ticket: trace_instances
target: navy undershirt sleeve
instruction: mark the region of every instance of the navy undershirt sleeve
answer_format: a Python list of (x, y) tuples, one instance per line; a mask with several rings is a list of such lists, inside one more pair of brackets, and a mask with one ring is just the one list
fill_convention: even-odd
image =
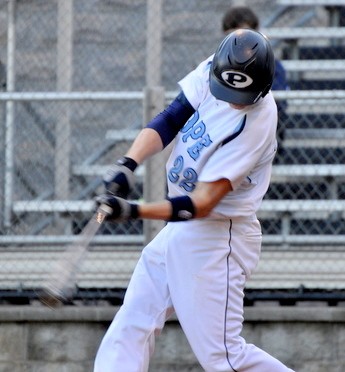
[(170, 105), (147, 124), (146, 128), (150, 128), (156, 130), (159, 135), (160, 135), (164, 148), (173, 140), (179, 131), (184, 125), (190, 117), (194, 114), (195, 110), (191, 105), (185, 96), (183, 92), (181, 92)]

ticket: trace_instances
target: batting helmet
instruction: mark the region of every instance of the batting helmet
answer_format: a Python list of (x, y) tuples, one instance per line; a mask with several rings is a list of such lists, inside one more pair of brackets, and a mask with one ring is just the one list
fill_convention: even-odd
[(249, 105), (257, 102), (260, 97), (264, 97), (271, 88), (274, 74), (275, 64), (274, 55), (270, 44), (266, 37), (259, 32), (249, 29), (238, 29), (227, 36), (219, 46), (215, 53), (210, 70), (210, 91), (216, 98), (230, 103), (242, 105)]

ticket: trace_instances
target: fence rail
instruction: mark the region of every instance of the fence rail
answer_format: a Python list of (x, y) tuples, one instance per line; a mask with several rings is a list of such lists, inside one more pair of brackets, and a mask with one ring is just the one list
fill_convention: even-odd
[[(9, 102), (87, 102), (112, 102), (124, 100), (144, 102), (145, 92), (133, 91), (134, 92), (125, 91), (121, 92), (22, 92), (0, 93), (0, 101)], [(7, 200), (7, 205), (10, 205), (11, 213), (19, 218), (24, 214), (30, 213), (53, 214), (62, 216), (79, 214), (90, 214), (94, 208), (94, 202), (87, 197), (81, 200), (63, 199), (40, 198)], [(260, 211), (259, 215), (265, 218), (286, 219), (287, 214), (291, 218), (300, 212), (306, 212), (316, 218), (322, 208), (323, 216), (339, 211), (343, 208), (342, 201), (327, 200), (314, 202), (310, 200), (265, 200)], [(341, 181), (345, 175), (343, 167), (339, 165), (313, 164), (293, 165), (274, 166), (272, 178), (273, 183), (289, 182), (298, 178), (309, 178), (312, 183), (315, 178), (323, 178), (330, 182), (330, 178), (336, 178)], [(293, 147), (315, 147), (315, 141), (319, 141), (318, 146), (325, 147), (337, 147), (342, 146), (343, 129), (336, 128), (332, 129), (316, 129), (310, 128), (304, 129), (294, 128), (287, 129), (283, 144), (286, 148)], [(316, 102), (320, 105), (329, 104), (335, 100), (345, 101), (345, 91), (275, 91), (274, 94), (277, 100), (286, 100), (288, 104), (306, 102)], [(100, 177), (107, 168), (108, 164), (74, 164), (71, 168), (71, 176), (85, 177), (89, 179), (93, 177)], [(131, 143), (140, 129), (136, 129), (126, 129), (108, 130), (105, 134), (105, 140), (112, 140), (112, 147), (122, 142)], [(167, 102), (176, 96), (177, 92), (168, 90), (165, 94), (165, 101)], [(144, 167), (140, 167), (138, 173), (139, 188), (143, 181)], [(293, 241), (286, 238), (290, 229), (284, 229), (284, 241)], [(314, 243), (318, 242), (318, 235), (314, 235)], [(47, 236), (47, 241), (53, 241), (52, 237)], [(336, 238), (329, 241), (339, 243)], [(13, 195), (13, 191), (9, 191), (8, 195)], [(309, 241), (313, 235), (308, 234)], [(55, 241), (59, 241), (60, 239), (57, 235)], [(28, 242), (35, 241), (29, 237)], [(12, 169), (8, 165), (6, 169)], [(128, 239), (132, 239), (131, 233)], [(141, 235), (140, 231), (135, 234)], [(271, 241), (276, 241), (274, 237)], [(269, 238), (265, 241), (270, 242)], [(22, 242), (26, 241), (25, 237)]]
[[(94, 196), (100, 192), (102, 185), (101, 177), (118, 156), (122, 156), (142, 126), (177, 95), (177, 81), (213, 52), (219, 41), (221, 19), (228, 6), (228, 1), (220, 1), (217, 7), (210, 6), (210, 2), (175, 1), (119, 2), (58, 0), (42, 2), (9, 0), (0, 4), (0, 18), (6, 21), (1, 24), (0, 54), (0, 90), (0, 115), (5, 124), (0, 127), (0, 183), (1, 189), (0, 214), (0, 288), (22, 288), (39, 283), (52, 260), (74, 241), (92, 213)], [(274, 91), (274, 97), (288, 107), (280, 118), (279, 129), (282, 133), (273, 171), (271, 184), (259, 214), (263, 230), (263, 260), (257, 275), (251, 283), (252, 287), (309, 285), (329, 288), (341, 286), (345, 230), (343, 207), (345, 191), (345, 150), (342, 135), (345, 107), (344, 79), (340, 80), (344, 67), (344, 52), (341, 44), (345, 34), (345, 28), (333, 22), (328, 24), (329, 8), (314, 8), (320, 1), (298, 9), (260, 0), (254, 4), (262, 16), (263, 31), (271, 38), (274, 49), (281, 53), (291, 86), (306, 90)], [(106, 224), (92, 242), (90, 260), (82, 273), (80, 285), (125, 286), (143, 245), (158, 227), (151, 227), (140, 221), (121, 224)], [(139, 169), (132, 199), (150, 198), (146, 191), (152, 188), (153, 198), (164, 193), (164, 160)], [(158, 193), (155, 188), (158, 179), (160, 183)]]

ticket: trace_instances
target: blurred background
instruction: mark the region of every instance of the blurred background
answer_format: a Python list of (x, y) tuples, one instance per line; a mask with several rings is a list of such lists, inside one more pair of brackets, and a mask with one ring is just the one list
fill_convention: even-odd
[[(111, 164), (126, 151), (138, 130), (155, 114), (171, 101), (178, 92), (177, 82), (213, 52), (223, 37), (222, 18), (230, 5), (248, 5), (256, 12), (260, 20), (260, 30), (271, 40), (276, 56), (284, 67), (288, 86), (274, 91), (279, 108), (279, 150), (275, 160), (271, 185), (259, 214), (264, 233), (262, 259), (247, 288), (246, 302), (249, 306), (256, 301), (278, 299), (281, 303), (290, 304), (303, 300), (322, 300), (333, 305), (344, 299), (345, 226), (344, 221), (345, 193), (345, 130), (344, 121), (345, 99), (345, 1), (321, 2), (274, 0), (233, 1), (227, 0), (49, 0), (2, 0), (0, 4), (0, 194), (0, 304), (28, 304), (36, 300), (35, 289), (39, 288), (66, 247), (73, 242), (92, 215), (94, 197), (102, 191), (102, 176)], [(87, 304), (102, 300), (116, 305), (121, 303), (129, 278), (145, 242), (155, 234), (162, 225), (136, 221), (122, 224), (105, 224), (94, 239), (78, 274), (74, 302)], [(164, 195), (164, 156), (138, 169), (136, 189), (130, 198), (151, 200)]]

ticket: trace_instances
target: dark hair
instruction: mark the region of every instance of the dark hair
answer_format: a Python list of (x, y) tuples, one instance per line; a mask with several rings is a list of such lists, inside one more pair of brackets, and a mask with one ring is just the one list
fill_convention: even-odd
[(231, 30), (233, 30), (244, 27), (246, 25), (250, 28), (256, 30), (259, 28), (259, 20), (256, 14), (249, 8), (245, 6), (233, 6), (227, 10), (223, 17), (222, 22), (222, 28), (224, 32)]

